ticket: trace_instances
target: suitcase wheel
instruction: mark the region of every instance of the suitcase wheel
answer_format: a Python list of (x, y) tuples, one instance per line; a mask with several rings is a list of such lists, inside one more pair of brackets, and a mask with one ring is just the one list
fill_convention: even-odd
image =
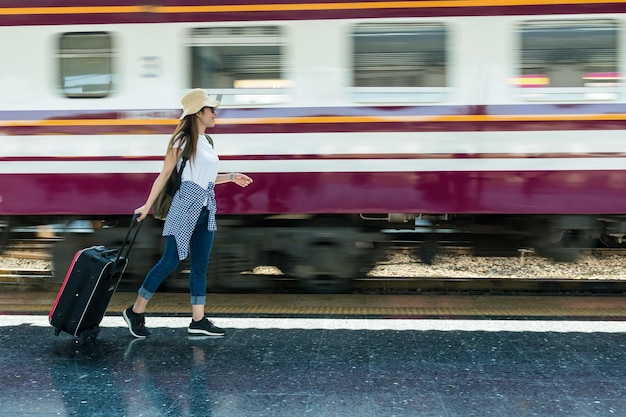
[(60, 329), (56, 327), (54, 329), (54, 335), (57, 336), (61, 333), (61, 329)]
[(89, 329), (85, 330), (76, 336), (76, 343), (81, 345), (87, 343), (88, 343), (96, 339), (100, 331), (99, 325)]

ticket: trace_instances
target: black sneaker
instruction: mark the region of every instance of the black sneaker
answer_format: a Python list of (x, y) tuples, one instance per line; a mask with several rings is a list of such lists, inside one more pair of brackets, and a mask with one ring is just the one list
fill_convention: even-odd
[(189, 334), (197, 335), (214, 336), (225, 336), (225, 330), (214, 325), (214, 323), (205, 317), (199, 321), (192, 320), (189, 326), (188, 331)]
[(145, 320), (144, 313), (140, 314), (133, 312), (132, 307), (134, 306), (130, 305), (123, 313), (123, 316), (129, 328), (130, 333), (137, 338), (146, 338), (150, 333), (145, 326)]

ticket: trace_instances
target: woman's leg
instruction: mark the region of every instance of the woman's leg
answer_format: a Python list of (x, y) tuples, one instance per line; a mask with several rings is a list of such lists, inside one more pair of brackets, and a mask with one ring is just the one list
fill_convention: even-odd
[(164, 250), (161, 259), (152, 268), (147, 274), (141, 287), (138, 292), (137, 298), (133, 306), (133, 312), (138, 313), (144, 313), (147, 304), (165, 278), (171, 274), (176, 269), (180, 262), (178, 255), (176, 241), (173, 236), (167, 236)]
[(131, 334), (138, 338), (144, 338), (150, 335), (150, 333), (145, 326), (145, 320), (144, 313), (147, 304), (158, 287), (167, 276), (178, 266), (179, 262), (175, 238), (172, 236), (167, 236), (163, 254), (158, 263), (148, 272), (140, 289), (134, 304), (123, 311), (123, 316), (129, 328)]
[(192, 319), (187, 332), (192, 336), (216, 336), (221, 337), (225, 335), (224, 329), (217, 327), (211, 321), (206, 319), (204, 310), (206, 299), (206, 273), (214, 237), (214, 232), (207, 231), (208, 215), (207, 211), (203, 210), (192, 236), (190, 244), (191, 267), (190, 278), (190, 287), (192, 310)]
[(214, 237), (214, 231), (207, 231), (208, 215), (208, 211), (204, 210), (201, 213), (190, 241), (190, 287), (192, 310), (193, 320), (198, 321), (204, 317), (204, 307), (206, 300), (206, 274)]
[(205, 304), (192, 304), (192, 319), (197, 322), (198, 321), (202, 320), (205, 316)]

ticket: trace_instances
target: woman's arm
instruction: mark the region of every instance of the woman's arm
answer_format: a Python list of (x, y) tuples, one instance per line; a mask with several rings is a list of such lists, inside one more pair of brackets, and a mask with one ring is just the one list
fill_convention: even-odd
[(147, 199), (143, 206), (136, 209), (135, 212), (141, 214), (136, 221), (142, 221), (148, 214), (157, 197), (169, 179), (172, 172), (176, 167), (177, 162), (182, 151), (178, 148), (171, 148), (166, 155), (162, 170), (154, 181)]
[(215, 184), (221, 184), (231, 182), (233, 182), (242, 187), (246, 187), (253, 182), (252, 178), (244, 174), (240, 173), (224, 173), (222, 174), (218, 174), (216, 179)]

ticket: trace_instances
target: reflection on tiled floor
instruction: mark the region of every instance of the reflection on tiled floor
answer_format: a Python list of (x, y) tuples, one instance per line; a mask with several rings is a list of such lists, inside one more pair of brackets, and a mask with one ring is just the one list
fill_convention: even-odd
[(227, 328), (227, 337), (189, 340), (185, 331), (189, 320), (181, 317), (147, 317), (153, 336), (145, 340), (132, 339), (119, 316), (106, 317), (99, 338), (91, 344), (77, 345), (68, 334), (55, 337), (44, 316), (0, 316), (0, 416), (226, 416), (230, 417), (293, 416), (499, 416), (626, 416), (626, 322), (595, 322), (487, 320), (478, 321), (416, 320), (370, 320), (218, 318), (216, 323)]

